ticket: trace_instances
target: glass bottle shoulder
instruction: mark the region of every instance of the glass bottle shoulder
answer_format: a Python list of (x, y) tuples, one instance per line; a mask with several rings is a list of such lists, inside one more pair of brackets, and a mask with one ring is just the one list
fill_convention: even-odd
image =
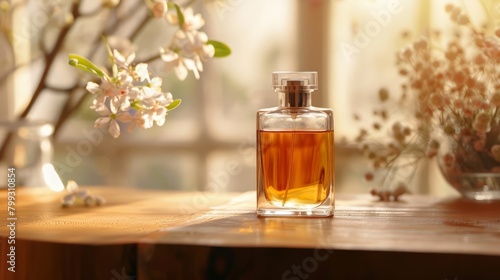
[(262, 109), (257, 112), (257, 130), (313, 130), (324, 131), (333, 130), (333, 111), (328, 108), (322, 108), (312, 106), (308, 107), (277, 107)]

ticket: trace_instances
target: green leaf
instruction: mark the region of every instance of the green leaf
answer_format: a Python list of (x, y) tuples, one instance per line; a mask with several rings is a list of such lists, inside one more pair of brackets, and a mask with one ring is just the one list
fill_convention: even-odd
[(87, 72), (91, 74), (93, 74), (99, 76), (99, 74), (94, 71), (94, 70), (82, 65), (78, 64), (74, 65), (71, 66), (75, 66), (74, 67)]
[(175, 4), (174, 3), (174, 7), (175, 7), (179, 23), (178, 21), (178, 23), (180, 28), (182, 29), (185, 22), (185, 19), (183, 14), (179, 5)]
[(212, 45), (214, 47), (215, 51), (214, 57), (225, 57), (230, 55), (231, 54), (231, 50), (230, 47), (223, 43), (218, 41), (212, 40), (208, 40), (207, 43), (208, 44)]
[(181, 104), (182, 100), (180, 99), (176, 99), (165, 108), (169, 111), (170, 111), (176, 108)]
[(108, 53), (108, 57), (111, 63), (112, 67), (115, 65), (114, 60), (113, 52), (112, 51), (106, 37), (103, 35), (102, 34), (101, 38), (103, 41), (105, 45), (107, 53)]
[(96, 75), (102, 78), (103, 77), (105, 76), (105, 73), (98, 67), (85, 57), (75, 54), (69, 54), (69, 65), (73, 66), (77, 68), (88, 72)]

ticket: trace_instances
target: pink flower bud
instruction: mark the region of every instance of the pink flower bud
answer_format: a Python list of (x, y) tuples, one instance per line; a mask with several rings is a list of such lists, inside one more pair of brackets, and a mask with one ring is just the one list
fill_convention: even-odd
[(156, 0), (153, 4), (151, 8), (152, 11), (154, 16), (158, 18), (164, 17), (166, 14), (168, 9), (167, 4), (164, 0)]

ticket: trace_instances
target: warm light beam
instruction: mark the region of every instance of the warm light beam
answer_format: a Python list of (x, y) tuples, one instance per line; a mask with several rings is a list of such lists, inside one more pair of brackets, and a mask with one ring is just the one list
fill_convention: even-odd
[(47, 186), (52, 190), (56, 192), (60, 192), (64, 190), (64, 185), (61, 180), (52, 164), (48, 163), (48, 164), (43, 165), (42, 169), (43, 175), (44, 180)]

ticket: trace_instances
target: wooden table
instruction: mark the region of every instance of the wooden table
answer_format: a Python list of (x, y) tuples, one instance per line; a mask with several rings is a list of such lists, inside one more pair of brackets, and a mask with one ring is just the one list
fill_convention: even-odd
[[(368, 195), (337, 195), (334, 218), (258, 218), (255, 214), (255, 193), (227, 193), (175, 192), (105, 187), (93, 187), (88, 189), (105, 197), (108, 202), (103, 206), (90, 208), (82, 206), (61, 208), (59, 202), (63, 194), (41, 189), (18, 188), (16, 192), (15, 273), (8, 271), (9, 227), (0, 227), (1, 254), (0, 259), (0, 279), (249, 279), (500, 279), (500, 203), (474, 203), (455, 198), (445, 199), (423, 196), (404, 196), (402, 202), (380, 202)], [(0, 218), (7, 224), (7, 192), (3, 189), (0, 193)]]

